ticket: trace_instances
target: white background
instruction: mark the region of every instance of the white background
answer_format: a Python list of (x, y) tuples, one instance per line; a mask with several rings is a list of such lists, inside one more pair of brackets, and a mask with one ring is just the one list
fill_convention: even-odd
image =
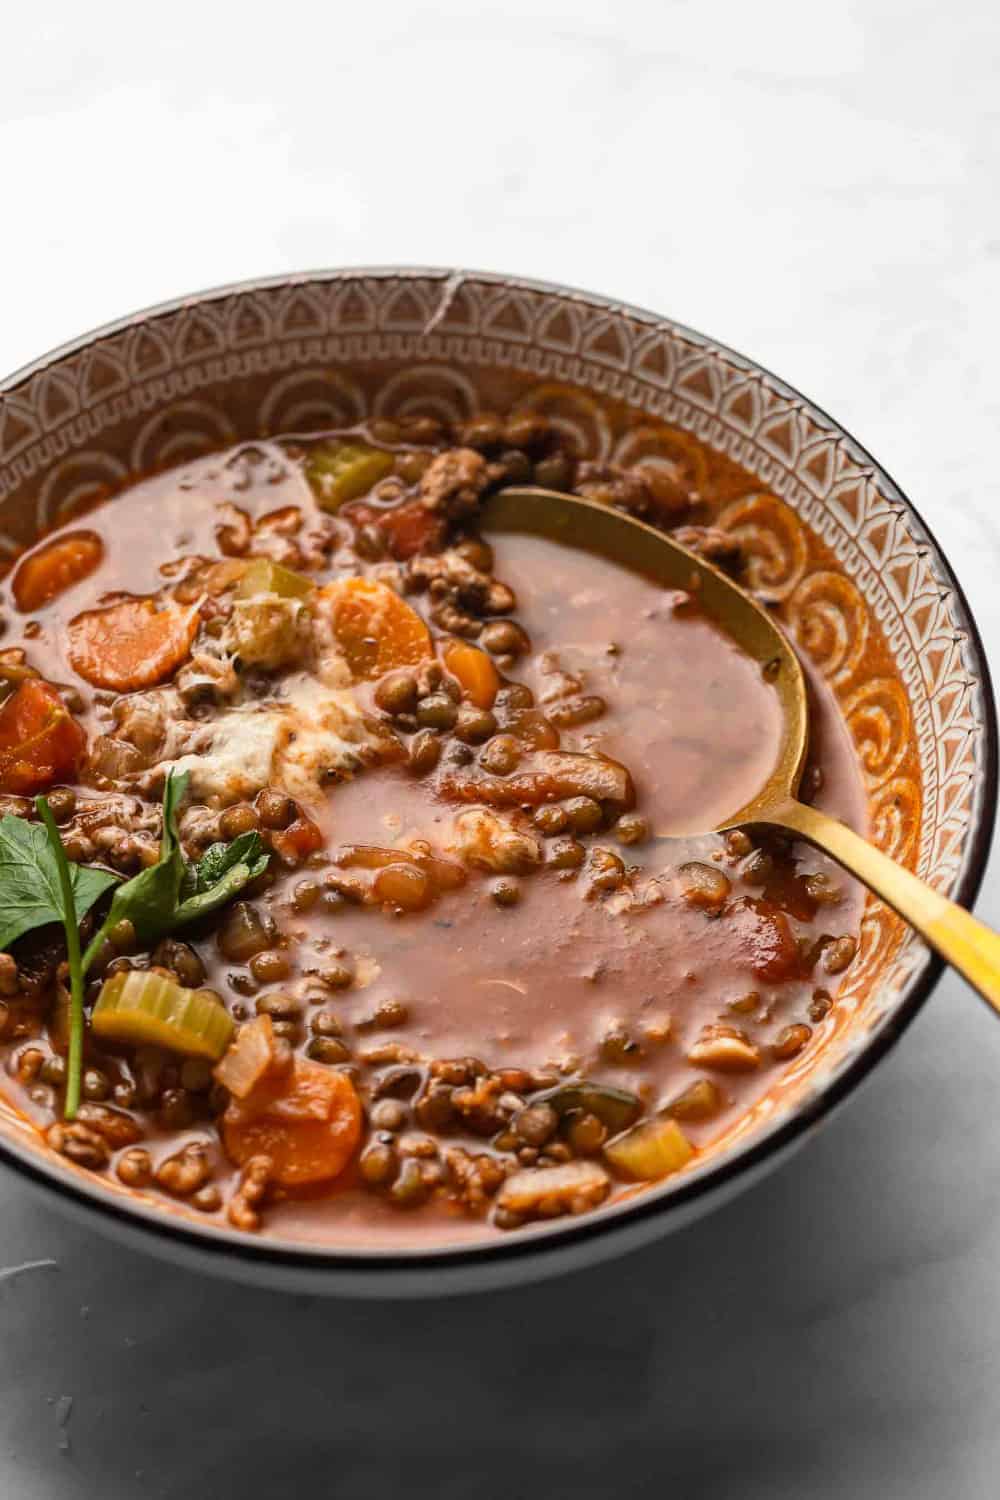
[[(954, 563), (996, 660), (1000, 639), (996, 359), (1000, 257), (1000, 10), (982, 1), (728, 4), (522, 0), (350, 5), (48, 4), (5, 6), (0, 48), (0, 368), (11, 369), (96, 324), (162, 298), (251, 275), (310, 267), (405, 262), (508, 270), (577, 284), (676, 316), (759, 358), (828, 408), (876, 454), (921, 509)], [(0, 1180), (0, 1264), (51, 1257), (58, 1265), (0, 1280), (0, 1493), (23, 1500), (432, 1495), (438, 1500), (637, 1495), (836, 1500), (993, 1500), (1000, 1484), (1000, 1026), (950, 977), (875, 1079), (791, 1166), (729, 1208), (658, 1248), (557, 1284), (449, 1305), (355, 1307), (234, 1290), (165, 1268), (69, 1227), (6, 1177)], [(979, 909), (1000, 923), (996, 862)]]

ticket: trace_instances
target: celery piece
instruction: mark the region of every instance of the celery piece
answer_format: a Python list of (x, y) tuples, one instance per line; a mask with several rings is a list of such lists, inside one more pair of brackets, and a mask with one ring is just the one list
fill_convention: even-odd
[(365, 494), (380, 480), (386, 477), (393, 469), (394, 461), (390, 453), (359, 443), (331, 443), (320, 444), (310, 452), (305, 463), (305, 473), (321, 507), (330, 512), (336, 511), (343, 505)]
[(272, 593), (284, 598), (299, 599), (306, 597), (313, 591), (314, 584), (302, 575), (267, 558), (256, 558), (249, 563), (242, 575), (235, 591), (237, 597), (246, 599), (260, 594)]
[(218, 1060), (226, 1050), (235, 1029), (233, 1019), (219, 998), (211, 991), (186, 989), (161, 975), (132, 969), (105, 981), (92, 1012), (91, 1024), (94, 1035), (110, 1041), (161, 1046), (186, 1055)]
[(694, 1149), (677, 1122), (668, 1118), (657, 1118), (639, 1124), (606, 1144), (603, 1153), (611, 1165), (629, 1177), (639, 1180), (653, 1180), (667, 1176), (685, 1166), (694, 1157)]

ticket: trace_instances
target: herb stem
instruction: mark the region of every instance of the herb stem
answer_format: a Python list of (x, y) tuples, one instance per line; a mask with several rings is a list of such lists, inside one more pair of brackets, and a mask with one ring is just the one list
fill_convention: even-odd
[(106, 921), (95, 934), (84, 953), (81, 963), (81, 979), (85, 977), (91, 966), (112, 924)]
[(58, 874), (63, 906), (63, 923), (65, 932), (70, 980), (70, 1018), (64, 1117), (70, 1121), (75, 1117), (80, 1101), (84, 1023), (83, 1002), (83, 964), (81, 959), (77, 913), (68, 863), (55, 821), (45, 796), (35, 798), (36, 809), (46, 829)]

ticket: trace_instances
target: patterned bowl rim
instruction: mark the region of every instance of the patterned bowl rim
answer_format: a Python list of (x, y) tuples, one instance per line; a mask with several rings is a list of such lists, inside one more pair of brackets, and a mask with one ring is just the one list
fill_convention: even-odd
[[(929, 948), (902, 983), (896, 999), (854, 1052), (823, 1084), (786, 1114), (690, 1177), (619, 1200), (582, 1216), (533, 1227), (530, 1233), (424, 1248), (343, 1248), (257, 1239), (220, 1226), (205, 1226), (107, 1192), (80, 1172), (62, 1170), (23, 1142), (0, 1137), (0, 1159), (46, 1193), (54, 1190), (72, 1207), (158, 1240), (181, 1241), (199, 1257), (209, 1257), (221, 1275), (234, 1259), (267, 1275), (267, 1266), (287, 1272), (385, 1273), (441, 1270), (548, 1258), (588, 1240), (605, 1239), (671, 1213), (681, 1221), (698, 1199), (721, 1195), (740, 1176), (750, 1176), (784, 1153), (841, 1104), (896, 1043), (932, 991), (945, 966)], [(981, 688), (984, 784), (951, 897), (966, 907), (972, 906), (982, 881), (992, 842), (998, 782), (998, 734), (995, 695), (982, 638), (963, 590), (942, 548), (914, 505), (870, 452), (825, 410), (758, 361), (667, 316), (579, 288), (521, 276), (467, 268), (383, 265), (317, 269), (225, 284), (147, 307), (98, 327), (54, 349), (0, 380), (0, 399), (50, 366), (130, 327), (231, 296), (355, 278), (441, 281), (443, 294), (456, 282), (467, 280), (573, 300), (654, 326), (668, 325), (671, 331), (766, 378), (779, 393), (797, 402), (820, 423), (838, 432), (868, 466), (883, 492), (904, 507), (910, 527), (933, 553), (939, 573), (953, 594), (955, 615), (966, 634)]]

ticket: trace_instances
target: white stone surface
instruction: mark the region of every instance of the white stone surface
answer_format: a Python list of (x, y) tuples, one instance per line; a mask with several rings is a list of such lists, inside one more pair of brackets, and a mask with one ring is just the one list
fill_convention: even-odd
[[(948, 551), (995, 657), (1000, 645), (997, 508), (1000, 10), (987, 3), (865, 0), (829, 5), (567, 0), (388, 0), (362, 7), (87, 4), (6, 7), (0, 42), (0, 366), (9, 369), (90, 326), (166, 296), (254, 274), (321, 265), (406, 262), (508, 269), (589, 287), (672, 314), (758, 357), (835, 413), (897, 476)], [(248, 1292), (173, 1271), (69, 1226), (6, 1176), (0, 1181), (0, 1265), (55, 1261), (0, 1279), (0, 1493), (15, 1500), (219, 1500), (293, 1496), (573, 1497), (678, 1494), (751, 1500), (993, 1500), (1000, 1485), (1000, 1027), (956, 979), (950, 978), (863, 1092), (781, 1173), (714, 1217), (650, 1251), (559, 1283), (456, 1304), (358, 1307)], [(1000, 923), (1000, 868), (994, 860), (978, 909)]]

